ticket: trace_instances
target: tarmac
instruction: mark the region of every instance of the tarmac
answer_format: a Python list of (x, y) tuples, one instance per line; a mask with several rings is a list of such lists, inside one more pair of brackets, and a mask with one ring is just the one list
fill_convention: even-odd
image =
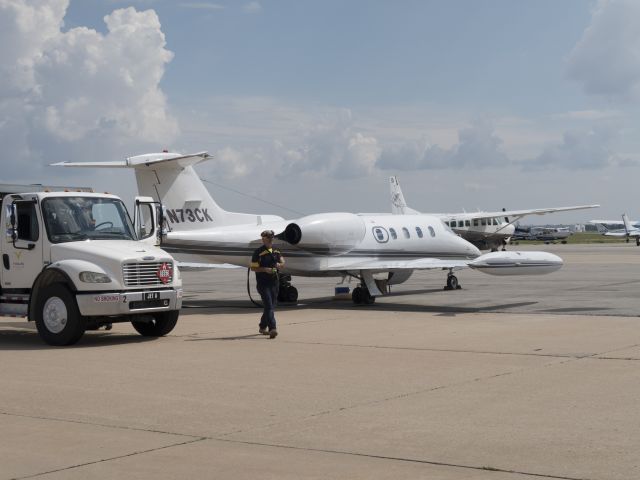
[(260, 311), (247, 300), (246, 269), (184, 272), (185, 304), (177, 328), (165, 338), (143, 339), (127, 324), (115, 324), (111, 331), (88, 332), (74, 347), (57, 348), (44, 345), (29, 322), (0, 317), (0, 479), (160, 479), (205, 478), (228, 479), (376, 479), (407, 478), (497, 480), (554, 479), (596, 480), (640, 478), (640, 249), (633, 244), (533, 246), (561, 255), (566, 263), (561, 271), (545, 276), (494, 277), (466, 269), (457, 273), (463, 289), (443, 292), (446, 271), (416, 272), (407, 283), (393, 287), (394, 294), (366, 307), (333, 298), (334, 278), (294, 278), (300, 294), (300, 306), (280, 306), (277, 312), (279, 336), (272, 341), (256, 332)]

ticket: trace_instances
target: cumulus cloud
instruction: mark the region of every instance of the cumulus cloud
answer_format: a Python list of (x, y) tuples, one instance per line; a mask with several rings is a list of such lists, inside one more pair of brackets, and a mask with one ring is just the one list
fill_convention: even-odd
[(262, 11), (262, 7), (260, 3), (256, 1), (253, 1), (243, 6), (243, 10), (245, 13), (252, 14), (260, 13)]
[(566, 132), (561, 143), (547, 147), (539, 156), (524, 163), (525, 168), (532, 169), (558, 168), (575, 169), (597, 169), (615, 165), (620, 166), (628, 166), (636, 163), (631, 160), (614, 154), (613, 145), (618, 134), (613, 128), (604, 125), (589, 129)]
[(462, 129), (458, 132), (458, 143), (448, 149), (444, 149), (437, 145), (429, 145), (426, 141), (412, 142), (384, 148), (376, 165), (381, 169), (402, 170), (441, 169), (451, 168), (458, 169), (469, 167), (474, 168), (505, 165), (510, 161), (501, 149), (502, 140), (495, 134), (491, 124), (485, 121), (477, 121), (470, 126)]
[(591, 24), (584, 32), (582, 37), (568, 57), (567, 72), (569, 77), (581, 83), (586, 93), (622, 99), (637, 98), (640, 94), (640, 33), (640, 3), (635, 0), (599, 0), (593, 10)]
[[(13, 157), (10, 167), (16, 165), (16, 160), (30, 162), (46, 153), (58, 152), (65, 159), (73, 159), (73, 153), (82, 155), (102, 149), (106, 157), (111, 153), (122, 155), (122, 149), (149, 143), (169, 142), (178, 135), (178, 123), (168, 114), (166, 97), (159, 87), (165, 66), (174, 55), (165, 48), (165, 38), (157, 15), (151, 10), (140, 12), (133, 8), (119, 9), (104, 17), (107, 29), (105, 34), (83, 27), (62, 31), (64, 17), (69, 0), (0, 0), (0, 116), (0, 140)], [(59, 159), (48, 157), (48, 161)]]
[(368, 175), (372, 173), (380, 153), (380, 149), (377, 139), (355, 130), (353, 123), (350, 110), (343, 110), (337, 113), (337, 118), (318, 123), (300, 135), (300, 141), (294, 144), (279, 142), (275, 147), (275, 154), (279, 156), (281, 163), (280, 173), (285, 174), (321, 173), (337, 178), (350, 178)]

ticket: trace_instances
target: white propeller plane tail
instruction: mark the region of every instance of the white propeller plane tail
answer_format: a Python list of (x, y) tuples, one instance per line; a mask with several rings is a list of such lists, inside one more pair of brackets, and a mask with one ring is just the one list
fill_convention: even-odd
[(626, 213), (622, 213), (622, 218), (624, 226), (625, 231), (627, 235), (635, 231), (637, 231), (637, 229), (632, 226)]
[(166, 216), (171, 226), (172, 232), (202, 230), (214, 227), (241, 225), (258, 225), (267, 222), (282, 220), (282, 218), (274, 215), (260, 215), (230, 212), (225, 210), (216, 203), (194, 169), (194, 165), (213, 157), (205, 152), (184, 155), (164, 152), (127, 157), (124, 161), (108, 162), (61, 162), (53, 165), (69, 167), (128, 168), (134, 169), (139, 193), (156, 199), (166, 207)]
[(411, 214), (417, 214), (421, 213), (409, 207), (408, 207), (403, 195), (399, 182), (396, 176), (390, 176), (390, 188), (392, 208), (392, 214), (396, 215)]

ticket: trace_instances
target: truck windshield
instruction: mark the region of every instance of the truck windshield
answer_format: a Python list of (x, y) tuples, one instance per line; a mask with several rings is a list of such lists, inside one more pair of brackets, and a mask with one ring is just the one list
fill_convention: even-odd
[(44, 221), (49, 239), (52, 243), (59, 243), (77, 241), (89, 239), (135, 240), (134, 231), (129, 217), (123, 204), (119, 199), (99, 197), (87, 197), (75, 196), (73, 197), (54, 197), (43, 199), (42, 206)]

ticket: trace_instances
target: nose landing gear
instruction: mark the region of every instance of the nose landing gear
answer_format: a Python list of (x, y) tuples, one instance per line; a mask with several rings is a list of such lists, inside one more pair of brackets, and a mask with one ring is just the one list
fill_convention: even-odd
[(457, 277), (453, 274), (453, 270), (451, 268), (447, 276), (446, 286), (443, 287), (444, 290), (453, 290), (460, 289), (462, 288), (458, 281)]

